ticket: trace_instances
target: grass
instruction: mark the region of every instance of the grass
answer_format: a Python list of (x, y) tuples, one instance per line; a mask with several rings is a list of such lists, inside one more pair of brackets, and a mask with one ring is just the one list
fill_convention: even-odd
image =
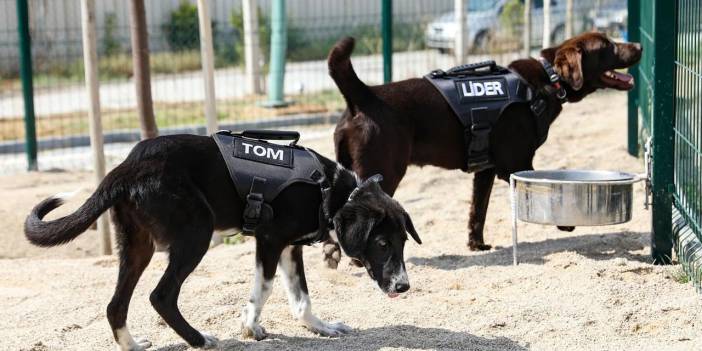
[(670, 279), (678, 283), (682, 284), (686, 284), (690, 282), (691, 280), (690, 276), (686, 273), (682, 266), (678, 265), (677, 267), (671, 270), (670, 275)]
[[(288, 96), (294, 103), (284, 108), (272, 109), (262, 107), (258, 104), (266, 99), (261, 96), (250, 96), (245, 98), (233, 100), (217, 101), (218, 121), (225, 122), (252, 121), (258, 119), (279, 116), (308, 113), (320, 113), (342, 109), (344, 105), (341, 97), (336, 90), (326, 90), (315, 93)], [(159, 128), (163, 128), (193, 125), (205, 125), (203, 102), (187, 103), (155, 103), (154, 107), (156, 122)], [(74, 135), (88, 135), (88, 117), (87, 112), (39, 116), (36, 121), (37, 133), (38, 138)], [(139, 119), (135, 109), (102, 110), (103, 131), (108, 132), (118, 130), (139, 129)], [(7, 119), (0, 119), (0, 141), (21, 140), (24, 135), (24, 123), (22, 117)]]

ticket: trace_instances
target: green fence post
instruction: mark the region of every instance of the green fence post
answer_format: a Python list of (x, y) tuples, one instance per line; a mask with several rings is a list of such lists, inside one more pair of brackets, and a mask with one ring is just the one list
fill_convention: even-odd
[[(637, 83), (634, 88), (628, 92), (628, 128), (627, 149), (629, 154), (633, 156), (638, 156), (639, 150), (638, 102), (639, 92), (639, 65), (629, 68), (629, 73), (634, 77), (634, 81)], [(640, 42), (640, 0), (628, 0), (628, 7), (627, 41), (632, 42)]]
[(677, 43), (676, 8), (677, 1), (663, 0), (654, 0), (654, 64), (652, 136), (653, 140), (652, 153), (653, 157), (652, 166), (653, 204), (652, 217), (652, 238), (651, 242), (652, 256), (655, 264), (671, 264), (673, 243), (672, 236), (672, 194), (674, 190), (674, 96), (676, 88), (675, 80), (675, 59)]
[(383, 63), (383, 72), (384, 82), (388, 83), (392, 81), (392, 50), (393, 46), (392, 41), (392, 0), (383, 0), (382, 3), (381, 17), (382, 37)]
[(287, 43), (287, 30), (286, 9), (285, 0), (273, 0), (271, 6), (271, 28), (270, 69), (268, 83), (268, 100), (262, 105), (268, 107), (285, 107), (287, 104), (284, 100), (284, 84), (285, 62)]
[(21, 76), (24, 105), (25, 137), (25, 149), (27, 157), (28, 171), (36, 171), (38, 167), (37, 162), (37, 147), (35, 117), (33, 95), (33, 79), (32, 66), (31, 43), (29, 28), (29, 17), (28, 4), (27, 0), (17, 0), (16, 4), (19, 41), (20, 65), (20, 76)]

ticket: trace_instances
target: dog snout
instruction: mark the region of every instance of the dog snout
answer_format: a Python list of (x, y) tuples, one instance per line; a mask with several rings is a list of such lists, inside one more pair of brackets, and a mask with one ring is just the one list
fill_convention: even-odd
[(401, 293), (408, 291), (410, 287), (409, 283), (405, 281), (406, 282), (396, 282), (394, 288), (396, 292)]

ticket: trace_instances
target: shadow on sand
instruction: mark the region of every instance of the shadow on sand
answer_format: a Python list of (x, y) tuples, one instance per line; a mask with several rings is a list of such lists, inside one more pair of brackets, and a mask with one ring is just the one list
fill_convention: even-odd
[[(638, 232), (619, 232), (615, 233), (582, 235), (554, 239), (550, 239), (538, 242), (519, 242), (519, 263), (542, 264), (546, 261), (545, 257), (552, 254), (562, 252), (573, 252), (595, 260), (607, 260), (619, 257), (644, 262), (652, 262), (649, 255), (632, 252), (641, 250), (646, 246), (642, 243), (649, 239), (650, 233)], [(502, 248), (484, 253), (478, 253), (470, 255), (442, 255), (431, 257), (408, 257), (407, 262), (417, 265), (427, 266), (443, 270), (452, 270), (474, 266), (499, 266), (512, 265), (512, 246)]]
[[(522, 346), (512, 340), (502, 337), (498, 337), (493, 339), (480, 337), (464, 332), (458, 332), (437, 328), (425, 328), (408, 325), (396, 325), (358, 330), (342, 338), (308, 337), (293, 337), (277, 334), (271, 334), (267, 339), (258, 342), (250, 341), (244, 342), (236, 338), (219, 341), (218, 350), (254, 350), (258, 351), (271, 350), (279, 351), (286, 350), (313, 350), (317, 351), (358, 350), (374, 351), (386, 348), (447, 350), (465, 350), (524, 351), (528, 350), (528, 345)], [(157, 349), (159, 351), (166, 351), (187, 350), (188, 348), (184, 343)]]

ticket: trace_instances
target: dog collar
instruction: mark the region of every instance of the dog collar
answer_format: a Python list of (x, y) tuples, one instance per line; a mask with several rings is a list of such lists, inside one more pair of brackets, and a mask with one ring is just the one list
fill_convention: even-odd
[(556, 93), (556, 97), (562, 102), (566, 102), (566, 91), (561, 83), (561, 79), (551, 64), (543, 57), (539, 57), (538, 60), (548, 77), (551, 84), (550, 85), (555, 89)]
[(356, 186), (350, 194), (347, 200), (347, 202), (348, 202), (352, 201), (356, 194), (359, 190), (372, 182), (380, 183), (383, 179), (383, 176), (380, 174), (376, 174), (368, 178), (360, 184)]

